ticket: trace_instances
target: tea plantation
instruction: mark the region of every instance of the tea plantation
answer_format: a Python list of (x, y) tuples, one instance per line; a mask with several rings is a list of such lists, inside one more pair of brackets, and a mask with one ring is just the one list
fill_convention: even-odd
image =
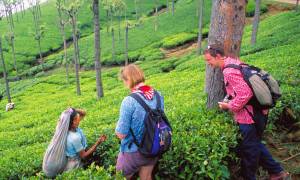
[[(154, 26), (152, 17), (148, 17), (140, 26), (132, 29), (130, 50), (129, 57), (145, 71), (146, 83), (160, 91), (165, 98), (165, 111), (173, 127), (173, 144), (171, 150), (165, 154), (159, 162), (159, 169), (155, 176), (159, 179), (230, 179), (230, 168), (229, 161), (237, 163), (233, 149), (237, 144), (238, 135), (236, 126), (230, 114), (214, 110), (210, 111), (206, 110), (205, 77), (205, 63), (202, 56), (198, 57), (194, 50), (180, 57), (164, 58), (164, 54), (158, 49), (162, 48), (172, 48), (191, 40), (196, 37), (197, 19), (183, 21), (190, 14), (195, 15), (197, 9), (189, 10), (195, 5), (196, 1), (185, 2), (178, 0), (176, 19), (171, 20), (172, 16), (164, 13), (160, 18), (161, 30), (156, 33), (151, 33), (150, 26)], [(75, 86), (75, 74), (71, 73), (70, 84), (66, 84), (65, 71), (61, 66), (45, 73), (19, 81), (10, 83), (13, 102), (17, 105), (13, 111), (5, 112), (6, 100), (0, 101), (0, 179), (46, 179), (42, 171), (42, 163), (43, 155), (54, 132), (57, 121), (62, 111), (69, 107), (83, 108), (87, 111), (87, 115), (80, 125), (87, 137), (88, 145), (92, 145), (100, 134), (106, 134), (108, 138), (106, 142), (99, 146), (94, 156), (98, 161), (86, 169), (80, 169), (59, 175), (56, 179), (122, 179), (121, 174), (115, 174), (115, 167), (119, 144), (114, 132), (122, 99), (129, 94), (118, 77), (120, 67), (104, 68), (102, 75), (104, 90), (104, 97), (100, 101), (96, 101), (95, 71), (89, 70), (80, 72), (82, 96), (77, 96)], [(270, 119), (270, 125), (276, 120), (284, 107), (290, 107), (295, 111), (298, 119), (300, 115), (300, 25), (300, 14), (290, 11), (266, 18), (259, 25), (257, 46), (250, 46), (251, 26), (245, 28), (241, 54), (241, 59), (248, 63), (261, 67), (272, 74), (280, 82), (283, 93), (281, 100), (271, 112)], [(105, 28), (102, 33), (104, 64), (113, 65), (123, 63), (123, 57), (112, 62), (110, 58), (110, 37), (105, 35)], [(87, 62), (82, 62), (83, 66), (91, 67), (93, 62), (92, 35), (88, 35), (80, 40), (80, 44), (90, 45), (86, 51), (79, 52), (88, 58)], [(47, 63), (55, 63), (60, 54), (54, 54), (47, 59)], [(0, 92), (4, 92), (3, 82), (1, 78)], [(121, 55), (122, 50), (121, 45), (116, 50)], [(61, 40), (51, 42), (57, 46)], [(208, 16), (205, 23), (208, 24)], [(175, 23), (176, 20), (183, 23)], [(92, 32), (86, 30), (87, 34)], [(267, 130), (271, 131), (271, 126)]]

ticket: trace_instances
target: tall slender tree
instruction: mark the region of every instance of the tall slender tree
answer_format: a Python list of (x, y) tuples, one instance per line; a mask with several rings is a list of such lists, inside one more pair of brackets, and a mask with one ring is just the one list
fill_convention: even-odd
[(128, 30), (129, 32), (128, 22), (126, 22), (125, 33), (125, 65), (128, 65)]
[[(215, 0), (212, 5), (212, 9), (210, 29), (208, 39), (208, 45), (214, 44), (218, 44), (223, 45), (225, 52), (225, 56), (231, 56), (235, 57), (239, 56), (240, 49), (245, 21), (245, 14), (246, 0), (230, 0), (226, 1), (220, 0)], [(214, 69), (207, 65), (206, 68), (206, 92), (208, 93), (207, 102), (207, 108), (213, 108), (217, 106), (217, 102), (221, 101), (224, 97), (225, 94), (224, 89), (223, 77), (222, 73), (220, 69)]]
[(18, 8), (18, 1), (17, 0), (13, 0), (9, 3), (11, 3), (15, 13), (17, 20), (18, 23), (19, 21)]
[(296, 8), (295, 9), (297, 13), (299, 10), (299, 0), (296, 0)]
[(169, 0), (166, 1), (166, 7), (168, 13), (169, 11)]
[(154, 26), (154, 30), (157, 31), (158, 27), (158, 4), (157, 0), (155, 0), (155, 17)]
[(7, 34), (6, 34), (5, 38), (9, 46), (10, 46), (12, 50), (12, 54), (14, 66), (14, 70), (16, 71), (16, 75), (18, 78), (18, 70), (16, 61), (15, 50), (14, 37), (15, 39), (14, 34), (14, 33), (12, 29), (11, 28)]
[(126, 5), (124, 1), (122, 0), (112, 0), (112, 11), (115, 16), (118, 16), (118, 25), (119, 37), (118, 35), (119, 39), (119, 43), (120, 42), (121, 36), (121, 17), (125, 12), (126, 14), (125, 10), (126, 12)]
[(107, 29), (107, 33), (109, 33), (110, 29), (110, 25), (109, 20), (110, 20), (111, 12), (110, 13), (111, 9), (111, 0), (103, 0), (102, 2), (103, 8), (106, 12), (106, 17), (107, 27), (106, 25)]
[(64, 0), (56, 0), (56, 6), (58, 13), (59, 21), (58, 25), (59, 23), (60, 32), (62, 37), (64, 48), (64, 60), (66, 71), (66, 78), (68, 85), (69, 83), (69, 70), (68, 65), (67, 48), (67, 44), (65, 32), (65, 28), (67, 21), (64, 16), (63, 11), (63, 6)]
[(9, 82), (8, 80), (6, 68), (3, 54), (2, 41), (2, 36), (0, 33), (0, 58), (3, 71), (3, 75), (5, 83), (6, 90), (6, 94), (8, 102), (9, 103), (13, 102), (11, 100), (10, 91)]
[(255, 11), (254, 19), (253, 21), (252, 32), (251, 41), (251, 45), (255, 45), (256, 42), (258, 29), (260, 17), (260, 8), (261, 0), (256, 0)]
[(8, 0), (3, 0), (3, 4), (5, 9), (6, 17), (9, 24), (11, 24), (11, 25), (14, 29), (14, 25), (13, 12), (13, 5), (12, 1)]
[(79, 0), (75, 0), (74, 2), (73, 0), (67, 8), (64, 8), (65, 11), (68, 15), (69, 16), (72, 27), (72, 33), (74, 49), (74, 59), (75, 65), (76, 83), (76, 89), (77, 95), (81, 95), (80, 84), (80, 78), (79, 74), (80, 64), (79, 50), (78, 43), (78, 38), (77, 21), (77, 17), (79, 9), (81, 5), (81, 1)]
[(30, 1), (30, 5), (31, 7), (30, 9), (32, 13), (33, 17), (34, 27), (35, 31), (35, 35), (34, 39), (37, 41), (39, 50), (39, 57), (40, 55), (39, 63), (41, 63), (43, 71), (44, 71), (44, 62), (42, 54), (41, 41), (44, 35), (45, 31), (45, 25), (41, 25), (40, 19), (41, 15), (39, 8), (39, 1), (37, 0), (33, 1)]
[(18, 70), (16, 58), (15, 47), (15, 42), (14, 27), (15, 29), (14, 20), (12, 14), (14, 6), (15, 1), (3, 0), (3, 3), (5, 11), (7, 12), (6, 15), (8, 15), (8, 24), (9, 28), (8, 32), (5, 37), (6, 40), (10, 47), (11, 47), (13, 60), (14, 65), (14, 69), (16, 72), (18, 78)]
[(137, 22), (139, 18), (138, 13), (138, 2), (137, 1), (139, 0), (134, 0), (135, 4), (135, 12), (136, 20)]
[(175, 0), (172, 0), (172, 15), (174, 15), (175, 9)]
[(204, 0), (199, 0), (199, 11), (198, 9), (199, 15), (198, 14), (199, 18), (198, 34), (197, 50), (197, 54), (199, 55), (201, 54), (201, 50), (202, 34), (203, 18), (204, 4)]
[(115, 55), (115, 41), (114, 28), (112, 28), (112, 62), (114, 62), (116, 60)]
[(98, 100), (102, 97), (104, 96), (102, 81), (101, 74), (101, 51), (100, 36), (100, 32), (99, 13), (99, 0), (93, 0), (93, 5), (94, 23), (94, 52), (95, 64), (96, 78), (96, 82), (97, 96)]

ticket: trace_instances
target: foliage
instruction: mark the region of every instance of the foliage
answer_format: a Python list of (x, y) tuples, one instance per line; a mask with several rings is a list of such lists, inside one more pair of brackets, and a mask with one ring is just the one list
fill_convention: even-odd
[(162, 40), (162, 47), (168, 49), (169, 49), (179, 46), (188, 42), (193, 41), (196, 39), (197, 39), (197, 34), (195, 34), (183, 32), (184, 33), (180, 33), (172, 36), (167, 37)]
[[(26, 10), (24, 17), (17, 23), (15, 23), (14, 33), (15, 41), (16, 59), (19, 72), (27, 71), (30, 66), (37, 64), (36, 60), (39, 54), (38, 46), (34, 39), (33, 34), (35, 34), (33, 19), (30, 10)], [(41, 46), (43, 57), (53, 51), (60, 52), (59, 48), (63, 47), (62, 39), (58, 25), (58, 13), (56, 7), (56, 0), (50, 0), (40, 5), (41, 7), (42, 16), (40, 17), (40, 21), (43, 27), (48, 27), (43, 36), (43, 41)], [(80, 22), (79, 29), (81, 37), (85, 37), (90, 36), (89, 44), (94, 44), (92, 43), (93, 31), (93, 17), (92, 12), (90, 7), (91, 3), (90, 1), (84, 1), (79, 11), (78, 21)], [(8, 43), (4, 43), (3, 48), (8, 50), (4, 52), (7, 65), (7, 69), (11, 72), (13, 71), (13, 61), (9, 61), (12, 57), (11, 51)], [(135, 19), (135, 15), (131, 13), (135, 11), (134, 1), (130, 0), (126, 0), (127, 9), (127, 19)], [(151, 1), (148, 0), (143, 2), (143, 6), (139, 8), (140, 13), (146, 13), (150, 11), (154, 5)], [(101, 4), (100, 9), (100, 18), (101, 26), (105, 27), (109, 21), (106, 17), (106, 13)], [(5, 19), (0, 20), (0, 34), (5, 34), (8, 30), (8, 25)], [(71, 39), (71, 31), (70, 24), (66, 24), (66, 38), (69, 42)], [(163, 4), (166, 2), (164, 0), (160, 0), (158, 4)], [(105, 42), (110, 42), (109, 37)], [(12, 16), (16, 19), (16, 13)], [(0, 66), (0, 72), (2, 75), (2, 69)], [(112, 22), (117, 22), (114, 18)], [(22, 14), (18, 13), (19, 17)], [(79, 41), (79, 47), (81, 44)], [(44, 60), (47, 61), (48, 59)]]
[[(248, 0), (248, 3), (246, 9), (246, 16), (249, 17), (253, 17), (255, 13), (255, 0)], [(260, 13), (262, 14), (267, 12), (268, 10), (266, 3), (263, 1), (261, 1), (260, 8)]]
[[(43, 155), (52, 136), (60, 113), (69, 106), (82, 108), (87, 110), (87, 115), (80, 125), (87, 137), (89, 145), (93, 144), (101, 133), (108, 135), (108, 140), (99, 146), (94, 156), (95, 163), (85, 169), (81, 169), (62, 174), (57, 179), (89, 178), (92, 176), (98, 179), (120, 179), (120, 174), (115, 175), (114, 167), (119, 148), (118, 141), (113, 133), (118, 118), (120, 105), (123, 99), (129, 92), (118, 79), (119, 67), (105, 68), (102, 75), (105, 95), (100, 101), (96, 101), (95, 76), (95, 71), (81, 71), (82, 96), (75, 96), (75, 73), (70, 73), (70, 85), (65, 83), (65, 70), (61, 68), (20, 81), (11, 83), (13, 99), (16, 106), (13, 111), (5, 112), (5, 100), (0, 101), (0, 179), (41, 179), (45, 178), (41, 170)], [(192, 34), (190, 26), (193, 20), (178, 25), (178, 19), (186, 19), (179, 17), (181, 13), (194, 14), (185, 8), (192, 7), (194, 0), (186, 4), (179, 0), (176, 19), (171, 19), (166, 15), (162, 15), (162, 20), (167, 25), (157, 34), (151, 34), (151, 30), (145, 30), (151, 26), (146, 22), (140, 27), (132, 29), (136, 36), (132, 44), (129, 54), (131, 61), (136, 61), (145, 72), (147, 79), (146, 83), (151, 85), (162, 93), (165, 98), (165, 110), (174, 130), (173, 147), (163, 157), (159, 162), (159, 170), (156, 175), (158, 179), (230, 179), (228, 165), (226, 160), (235, 156), (230, 149), (236, 145), (237, 129), (231, 117), (226, 113), (221, 113), (217, 111), (207, 111), (205, 107), (206, 94), (204, 92), (205, 64), (202, 58), (197, 57), (194, 53), (178, 58), (163, 59), (163, 54), (159, 49), (163, 44), (162, 39), (184, 32)], [(300, 16), (293, 12), (286, 12), (262, 21), (260, 27), (257, 46), (250, 46), (251, 28), (246, 26), (242, 49), (242, 60), (262, 68), (270, 73), (280, 81), (283, 95), (279, 103), (271, 112), (270, 119), (274, 122), (284, 107), (292, 107), (298, 118), (300, 113), (299, 103), (300, 55), (299, 30), (298, 32)], [(46, 63), (55, 67), (61, 64), (61, 54), (50, 55)], [(109, 48), (104, 49), (105, 64), (116, 64), (109, 61)], [(81, 40), (81, 46), (87, 46), (93, 40), (88, 36)], [(91, 49), (81, 51), (81, 56), (92, 57)], [(122, 64), (122, 57), (120, 52), (116, 62)], [(0, 86), (0, 93), (4, 93), (4, 87)], [(80, 62), (85, 65), (90, 63), (89, 59), (85, 62)], [(31, 74), (35, 74), (39, 70), (32, 70)], [(174, 29), (168, 29), (169, 25), (173, 25)]]

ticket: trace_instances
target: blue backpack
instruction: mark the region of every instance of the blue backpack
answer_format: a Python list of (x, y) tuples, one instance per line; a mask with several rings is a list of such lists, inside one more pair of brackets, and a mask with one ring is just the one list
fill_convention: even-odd
[(138, 146), (138, 150), (143, 156), (148, 157), (156, 157), (161, 155), (170, 149), (172, 136), (172, 129), (164, 112), (161, 108), (161, 103), (160, 96), (157, 91), (154, 91), (156, 97), (157, 103), (156, 109), (151, 109), (137, 93), (132, 93), (130, 96), (134, 98), (144, 109), (146, 113), (144, 121), (144, 129), (142, 139), (139, 144), (134, 134), (132, 129), (130, 127), (130, 131), (133, 136), (133, 142)]

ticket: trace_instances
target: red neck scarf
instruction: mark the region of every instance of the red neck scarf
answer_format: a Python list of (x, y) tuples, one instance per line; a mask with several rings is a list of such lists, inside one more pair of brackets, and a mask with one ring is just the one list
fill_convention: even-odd
[(145, 83), (141, 83), (139, 84), (133, 88), (131, 90), (132, 93), (136, 93), (136, 92), (140, 93), (148, 100), (152, 100), (154, 95), (154, 89), (150, 86), (143, 84)]

